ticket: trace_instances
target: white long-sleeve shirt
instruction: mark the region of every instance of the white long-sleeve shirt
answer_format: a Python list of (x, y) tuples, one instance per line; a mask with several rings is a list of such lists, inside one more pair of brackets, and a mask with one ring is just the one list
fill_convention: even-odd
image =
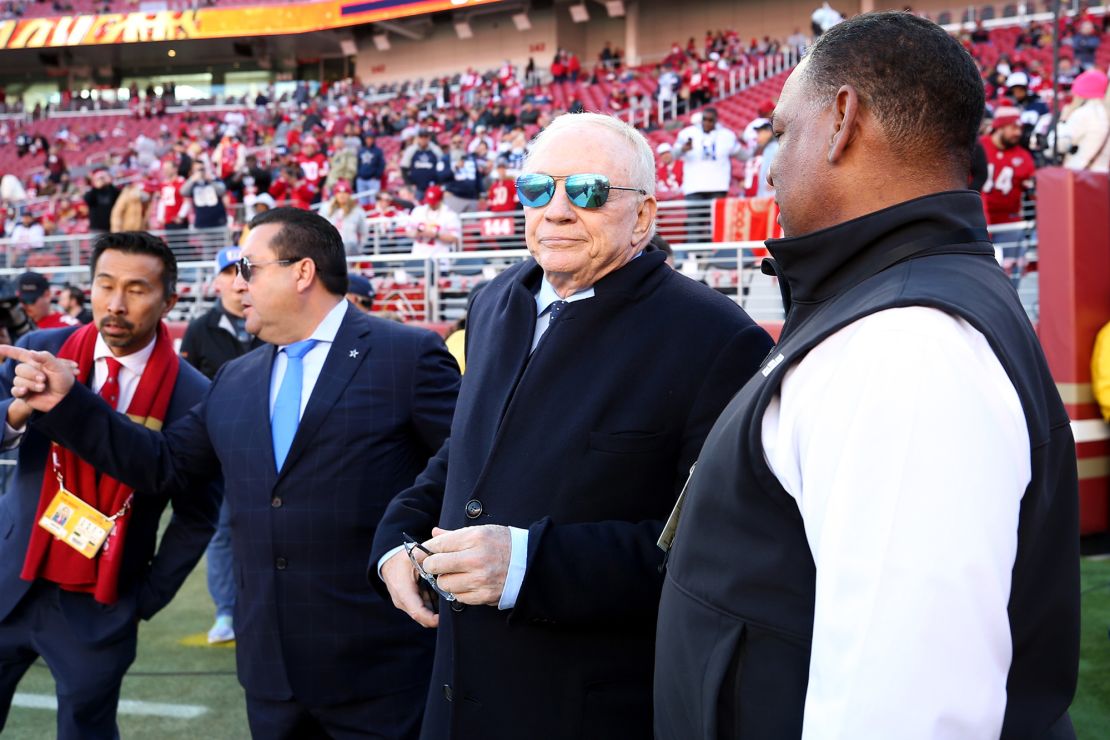
[(779, 481), (797, 502), (816, 567), (816, 594), (810, 674), (804, 717), (803, 738), (998, 738), (1006, 704), (1006, 681), (1013, 653), (1007, 613), (1021, 499), (1031, 479), (1030, 442), (1018, 395), (983, 335), (964, 321), (934, 309), (913, 307), (882, 311), (858, 321), (826, 339), (789, 371), (762, 421), (765, 457)]

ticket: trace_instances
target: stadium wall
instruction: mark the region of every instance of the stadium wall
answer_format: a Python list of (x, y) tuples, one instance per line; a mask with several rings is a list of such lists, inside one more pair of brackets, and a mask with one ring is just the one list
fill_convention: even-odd
[(416, 41), (390, 34), (391, 49), (383, 52), (375, 49), (371, 37), (360, 38), (356, 64), (356, 75), (365, 82), (378, 82), (451, 75), (465, 71), (468, 66), (483, 71), (500, 67), (507, 58), (522, 71), (530, 55), (534, 57), (538, 69), (548, 66), (555, 52), (556, 27), (554, 12), (533, 11), (529, 15), (533, 27), (527, 31), (517, 31), (508, 15), (487, 16), (471, 21), (474, 37), (466, 40), (459, 39), (451, 23), (436, 23), (426, 38)]
[[(626, 3), (627, 16), (610, 19), (600, 5), (590, 4), (591, 21), (574, 24), (565, 5), (528, 12), (533, 27), (524, 33), (516, 30), (508, 14), (482, 15), (471, 20), (474, 38), (459, 40), (451, 23), (438, 21), (424, 39), (414, 40), (390, 34), (391, 50), (377, 51), (369, 34), (360, 37), (356, 66), (358, 76), (365, 81), (376, 82), (455, 74), (471, 66), (480, 70), (496, 69), (508, 58), (522, 70), (531, 55), (539, 69), (546, 71), (557, 48), (562, 48), (578, 53), (585, 69), (591, 69), (606, 42), (639, 57), (639, 62), (654, 63), (667, 54), (672, 43), (684, 44), (692, 35), (700, 48), (707, 30), (736, 29), (744, 39), (769, 36), (783, 40), (797, 29), (808, 35), (811, 15), (817, 4), (815, 0), (776, 0), (741, 4), (732, 0), (701, 0), (696, 3), (676, 3), (671, 0), (642, 0)], [(864, 0), (849, 4), (837, 3), (845, 13), (856, 13), (864, 9), (886, 10), (905, 7), (896, 0)], [(925, 0), (914, 4), (914, 11), (933, 14), (952, 7), (952, 0)]]

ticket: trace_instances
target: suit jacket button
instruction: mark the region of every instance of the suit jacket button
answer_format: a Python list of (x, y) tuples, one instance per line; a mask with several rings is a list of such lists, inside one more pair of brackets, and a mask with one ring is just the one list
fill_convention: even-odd
[(465, 610), (466, 606), (465, 604), (456, 600), (451, 602), (450, 603), (450, 607), (453, 612), (460, 613)]
[(275, 566), (277, 570), (285, 570), (287, 567), (287, 560), (283, 557), (278, 557), (275, 561)]
[(443, 691), (445, 698), (448, 702), (453, 702), (453, 690), (451, 686), (447, 684), (443, 684)]
[(281, 508), (283, 504), (281, 497), (277, 496), (272, 498), (271, 504), (272, 508)]
[(466, 503), (465, 508), (465, 512), (468, 519), (477, 519), (483, 514), (483, 506), (481, 500), (473, 499)]

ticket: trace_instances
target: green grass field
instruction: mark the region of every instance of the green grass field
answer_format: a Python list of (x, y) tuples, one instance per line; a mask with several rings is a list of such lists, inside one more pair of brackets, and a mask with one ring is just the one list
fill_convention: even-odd
[[(122, 699), (203, 707), (204, 713), (190, 719), (171, 718), (121, 713), (118, 721), (124, 738), (209, 738), (227, 740), (248, 737), (242, 689), (234, 676), (234, 651), (227, 647), (210, 647), (204, 644), (203, 634), (210, 625), (212, 609), (204, 583), (203, 563), (190, 577), (181, 592), (165, 611), (141, 627), (138, 657), (123, 684)], [(1085, 559), (1082, 564), (1083, 618), (1079, 691), (1071, 713), (1080, 738), (1110, 738), (1110, 559)], [(48, 709), (21, 708), (13, 706), (3, 738), (41, 739), (54, 736), (54, 712)], [(20, 694), (53, 695), (55, 684), (41, 661), (31, 668), (18, 690)]]

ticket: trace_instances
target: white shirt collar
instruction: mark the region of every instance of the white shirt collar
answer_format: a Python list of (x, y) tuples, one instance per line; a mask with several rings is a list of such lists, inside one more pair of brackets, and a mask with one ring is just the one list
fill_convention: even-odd
[(136, 352), (123, 356), (115, 356), (105, 341), (102, 335), (98, 333), (94, 349), (94, 363), (100, 359), (110, 357), (118, 361), (121, 365), (137, 375), (141, 375), (153, 351), (157, 338), (157, 333), (146, 346)]
[[(334, 306), (317, 326), (313, 333), (308, 338), (317, 340), (318, 343), (332, 343), (334, 342), (347, 310), (348, 302), (344, 299), (340, 299), (338, 303)], [(281, 345), (278, 350), (283, 349), (286, 345)]]

